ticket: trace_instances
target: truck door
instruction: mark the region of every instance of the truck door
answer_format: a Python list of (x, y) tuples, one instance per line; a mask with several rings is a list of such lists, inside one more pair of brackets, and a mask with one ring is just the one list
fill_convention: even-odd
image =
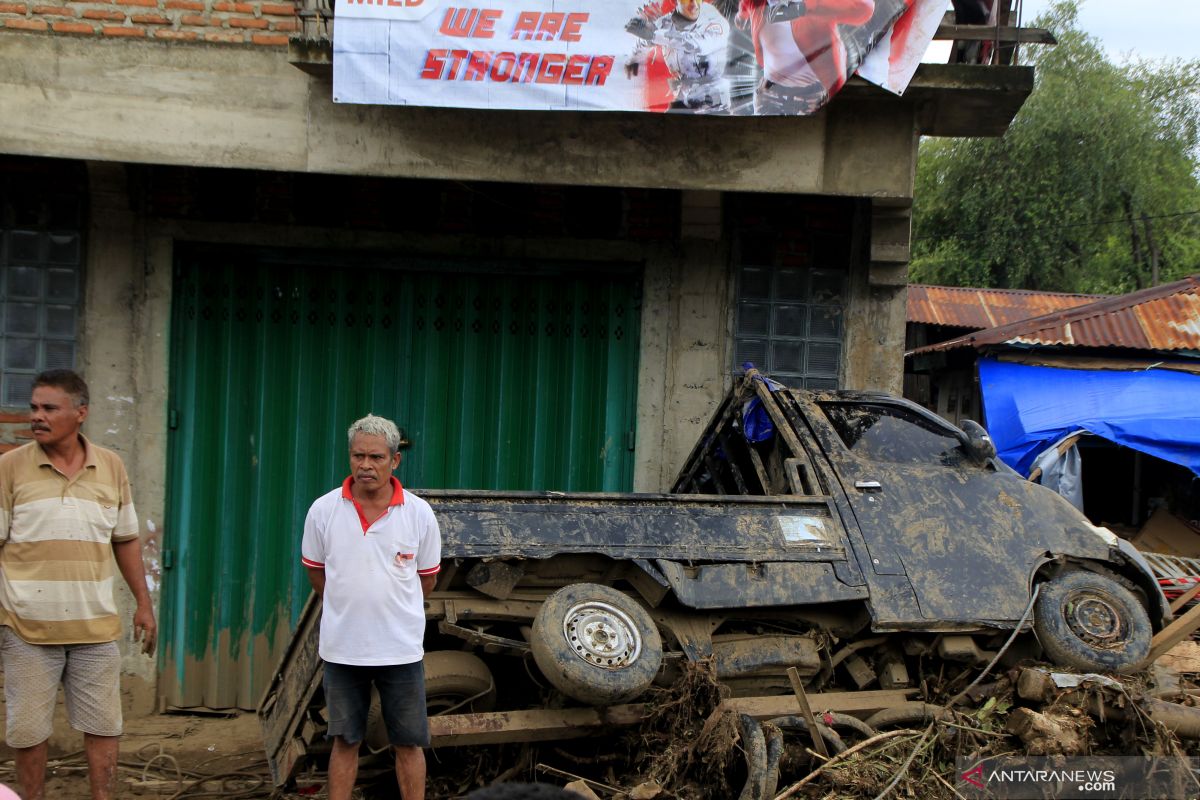
[[(906, 574), (916, 594), (921, 616), (910, 623), (1019, 620), (1028, 599), (1027, 575), (1044, 546), (1020, 534), (1025, 527), (1019, 503), (1003, 490), (1009, 476), (997, 474), (994, 464), (977, 464), (968, 458), (958, 429), (908, 404), (884, 401), (821, 401), (809, 414), (815, 418), (815, 430), (847, 496), (869, 551), (869, 566), (878, 575)], [(877, 616), (890, 617), (885, 608)]]

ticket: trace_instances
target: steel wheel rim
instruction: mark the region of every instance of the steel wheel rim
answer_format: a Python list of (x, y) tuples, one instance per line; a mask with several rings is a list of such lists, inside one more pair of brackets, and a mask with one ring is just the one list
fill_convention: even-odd
[(1071, 631), (1082, 640), (1094, 646), (1111, 648), (1124, 642), (1124, 627), (1120, 610), (1114, 600), (1106, 594), (1094, 591), (1077, 592), (1069, 598), (1065, 608), (1065, 620)]
[(600, 601), (585, 601), (571, 606), (565, 616), (563, 626), (564, 635), (568, 644), (577, 656), (588, 663), (603, 669), (618, 670), (632, 665), (639, 657), (642, 646), (641, 635), (636, 624), (628, 614), (611, 604)]

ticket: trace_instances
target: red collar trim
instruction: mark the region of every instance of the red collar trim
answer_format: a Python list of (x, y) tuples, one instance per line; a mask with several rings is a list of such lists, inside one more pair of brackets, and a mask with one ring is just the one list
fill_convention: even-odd
[[(342, 498), (352, 502), (358, 514), (365, 535), (372, 522), (366, 519), (363, 509), (357, 500), (353, 497), (351, 489), (353, 479), (351, 475), (344, 480), (342, 487)], [(403, 487), (395, 476), (390, 476), (390, 481), (393, 491), (389, 504), (389, 508), (403, 505), (404, 501)]]

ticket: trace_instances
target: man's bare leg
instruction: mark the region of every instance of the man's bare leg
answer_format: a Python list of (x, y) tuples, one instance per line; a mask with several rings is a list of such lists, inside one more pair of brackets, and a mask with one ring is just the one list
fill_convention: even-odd
[(424, 800), (425, 796), (426, 776), (426, 763), (423, 748), (412, 746), (401, 747), (395, 745), (395, 767), (398, 783), (403, 800)]
[(89, 783), (93, 800), (111, 800), (116, 794), (117, 766), (119, 743), (119, 737), (85, 734), (85, 751), (89, 773)]
[(329, 760), (328, 779), (328, 794), (329, 800), (349, 800), (356, 780), (360, 743), (349, 744), (342, 737), (338, 736), (333, 738), (333, 745)]
[(22, 791), (22, 797), (26, 800), (44, 800), (44, 792), (45, 776), (48, 752), (48, 741), (26, 748), (14, 748), (17, 778)]

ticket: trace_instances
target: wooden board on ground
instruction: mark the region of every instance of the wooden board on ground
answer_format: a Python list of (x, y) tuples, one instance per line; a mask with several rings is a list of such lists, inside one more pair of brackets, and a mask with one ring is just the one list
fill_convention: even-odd
[(1181, 642), (1173, 647), (1157, 661), (1157, 665), (1171, 670), (1177, 673), (1200, 673), (1200, 643), (1191, 640)]

